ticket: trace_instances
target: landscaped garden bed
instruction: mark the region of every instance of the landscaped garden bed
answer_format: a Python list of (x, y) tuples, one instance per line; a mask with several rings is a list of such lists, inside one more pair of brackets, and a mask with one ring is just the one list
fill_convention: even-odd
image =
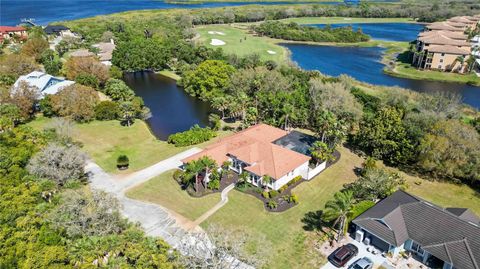
[(232, 171), (228, 171), (223, 173), (219, 183), (219, 185), (213, 186), (216, 184), (208, 184), (199, 183), (196, 191), (194, 184), (187, 183), (187, 184), (183, 183), (179, 177), (180, 174), (183, 173), (180, 169), (177, 173), (176, 171), (173, 176), (177, 183), (181, 186), (182, 190), (185, 190), (190, 196), (199, 198), (210, 194), (222, 192), (224, 189), (233, 183), (236, 183), (238, 179), (238, 175)]
[[(291, 191), (294, 189), (294, 188), (302, 183), (308, 181), (299, 176), (294, 178), (277, 191), (275, 190), (266, 190), (263, 188), (255, 186), (253, 184), (246, 182), (237, 182), (235, 189), (239, 191), (253, 196), (259, 199), (263, 202), (265, 209), (270, 212), (282, 212), (287, 210), (295, 206), (299, 203), (299, 199), (297, 195)], [(338, 151), (333, 152), (334, 159), (327, 162), (326, 167), (322, 172), (335, 163), (339, 160), (341, 155)]]

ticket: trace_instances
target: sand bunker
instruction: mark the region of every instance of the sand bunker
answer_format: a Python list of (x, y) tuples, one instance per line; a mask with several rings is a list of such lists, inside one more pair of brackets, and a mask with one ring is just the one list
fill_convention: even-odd
[(220, 35), (225, 36), (225, 33), (217, 31), (208, 31), (208, 34), (213, 35)]
[(224, 41), (217, 39), (212, 39), (210, 43), (211, 45), (216, 46), (222, 46), (226, 44)]
[(277, 53), (275, 51), (267, 50), (267, 53), (273, 55)]

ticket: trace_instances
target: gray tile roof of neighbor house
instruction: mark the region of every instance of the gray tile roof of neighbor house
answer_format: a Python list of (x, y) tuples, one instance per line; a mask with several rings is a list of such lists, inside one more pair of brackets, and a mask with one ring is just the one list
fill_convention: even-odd
[(379, 202), (374, 206), (353, 220), (354, 223), (390, 244), (397, 246), (402, 245), (407, 239), (411, 239), (420, 244), (422, 248), (436, 257), (445, 261), (460, 269), (480, 269), (480, 225), (479, 218), (468, 209), (458, 208), (441, 208), (417, 197), (400, 190)]

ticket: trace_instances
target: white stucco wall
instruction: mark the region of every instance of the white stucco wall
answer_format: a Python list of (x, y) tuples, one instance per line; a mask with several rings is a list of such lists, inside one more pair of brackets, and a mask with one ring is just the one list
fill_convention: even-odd
[(304, 163), (290, 172), (286, 175), (275, 181), (273, 183), (271, 187), (275, 190), (277, 190), (290, 181), (294, 178), (298, 176), (300, 176), (304, 177), (305, 171), (309, 170), (308, 169), (308, 161)]
[(326, 162), (324, 162), (322, 163), (313, 169), (309, 169), (308, 167), (307, 165), (308, 171), (306, 176), (303, 177), (306, 178), (308, 180), (312, 179), (314, 177), (324, 170), (326, 167)]

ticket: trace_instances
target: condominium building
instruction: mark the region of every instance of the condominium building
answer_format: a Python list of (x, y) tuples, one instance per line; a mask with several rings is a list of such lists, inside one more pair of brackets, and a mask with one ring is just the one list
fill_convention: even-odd
[(471, 57), (472, 49), (472, 41), (468, 38), (467, 33), (476, 30), (480, 17), (468, 16), (462, 16), (460, 17), (453, 17), (446, 21), (432, 23), (426, 26), (424, 31), (418, 35), (412, 64), (416, 67), (422, 69), (440, 70), (440, 71), (464, 73), (468, 72), (467, 59)]

